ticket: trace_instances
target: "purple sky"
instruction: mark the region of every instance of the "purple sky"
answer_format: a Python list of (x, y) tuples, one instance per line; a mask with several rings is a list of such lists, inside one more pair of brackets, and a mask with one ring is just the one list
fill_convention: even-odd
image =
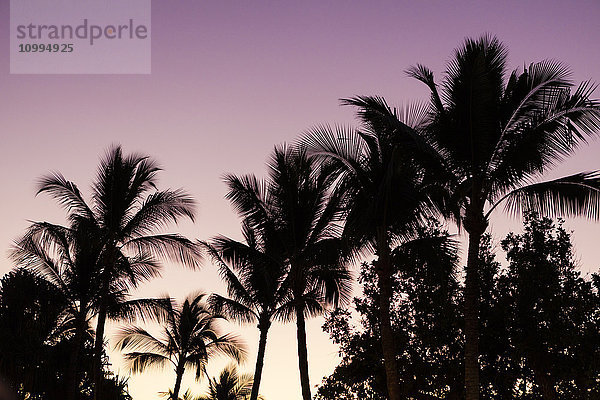
[[(238, 220), (223, 197), (226, 189), (219, 178), (226, 172), (263, 174), (265, 160), (274, 144), (292, 140), (309, 126), (323, 122), (352, 123), (352, 110), (338, 106), (338, 98), (360, 94), (384, 95), (392, 105), (427, 97), (426, 87), (406, 77), (402, 70), (417, 62), (430, 66), (439, 76), (453, 50), (466, 37), (492, 32), (509, 46), (511, 68), (548, 58), (564, 61), (572, 67), (575, 81), (586, 79), (600, 81), (600, 50), (598, 46), (600, 1), (448, 1), (392, 2), (318, 1), (284, 5), (277, 2), (154, 1), (152, 7), (152, 74), (147, 76), (91, 75), (74, 76), (9, 75), (8, 2), (0, 4), (0, 181), (3, 197), (0, 213), (0, 275), (12, 268), (5, 255), (11, 241), (23, 232), (29, 220), (63, 221), (63, 212), (47, 197), (34, 198), (35, 179), (51, 170), (59, 170), (86, 190), (92, 180), (99, 156), (110, 143), (121, 142), (126, 151), (138, 151), (152, 155), (165, 167), (161, 187), (183, 187), (196, 197), (200, 205), (198, 223), (181, 225), (180, 230), (191, 237), (204, 239), (220, 233), (238, 237)], [(269, 400), (300, 399), (293, 325), (284, 327), (276, 326), (270, 334), (262, 391)], [(140, 294), (153, 295), (166, 292), (180, 298), (192, 290), (223, 291), (212, 266), (208, 262), (200, 273), (167, 266), (163, 278), (144, 287)], [(337, 364), (335, 349), (320, 329), (321, 319), (309, 323), (311, 383), (316, 384)], [(567, 226), (574, 229), (578, 253), (585, 271), (597, 268), (599, 226), (585, 221), (568, 221)], [(157, 398), (156, 393), (174, 384), (171, 372), (132, 377), (130, 387), (135, 400)], [(599, 143), (592, 143), (548, 177), (600, 168)], [(497, 215), (492, 220), (492, 232), (499, 238), (510, 229), (519, 229), (519, 222)], [(243, 332), (251, 351), (247, 369), (252, 370), (257, 340), (256, 329), (231, 327)], [(117, 354), (111, 359), (118, 368)]]

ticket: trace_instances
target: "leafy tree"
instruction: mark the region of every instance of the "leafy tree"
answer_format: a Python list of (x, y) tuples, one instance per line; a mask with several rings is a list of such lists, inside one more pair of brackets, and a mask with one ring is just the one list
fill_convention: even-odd
[(210, 359), (217, 355), (226, 355), (239, 362), (245, 358), (245, 352), (238, 338), (231, 334), (223, 334), (218, 325), (218, 321), (224, 318), (211, 312), (203, 300), (205, 293), (188, 297), (180, 306), (169, 303), (163, 315), (156, 315), (157, 319), (164, 319), (165, 324), (161, 331), (161, 335), (157, 337), (141, 327), (131, 326), (122, 328), (118, 334), (116, 347), (123, 351), (129, 351), (124, 356), (129, 365), (129, 369), (134, 373), (139, 373), (151, 367), (163, 368), (170, 364), (174, 367), (176, 378), (174, 388), (171, 394), (171, 400), (178, 400), (182, 379), (186, 369), (193, 370), (198, 381), (206, 372), (206, 367)]
[(14, 392), (18, 393), (20, 399), (25, 398), (44, 399), (48, 394), (65, 395), (60, 389), (63, 384), (66, 370), (59, 358), (66, 353), (61, 351), (65, 345), (70, 346), (65, 340), (64, 313), (66, 306), (58, 288), (45, 280), (24, 269), (17, 269), (5, 275), (0, 282), (0, 373)]
[(244, 223), (243, 228), (244, 243), (223, 236), (217, 237), (209, 244), (204, 244), (218, 265), (222, 279), (227, 283), (229, 298), (214, 294), (210, 296), (209, 303), (216, 312), (243, 323), (257, 323), (260, 334), (259, 344), (250, 400), (257, 400), (259, 396), (259, 390), (266, 349), (268, 331), (274, 318), (284, 311), (287, 298), (286, 286), (283, 285), (286, 275), (287, 269), (282, 261), (283, 257), (278, 239), (272, 235), (277, 233), (268, 229), (255, 230)]
[[(481, 398), (493, 400), (593, 399), (598, 397), (600, 377), (598, 345), (600, 338), (600, 296), (598, 292), (600, 280), (595, 273), (587, 280), (576, 267), (570, 235), (562, 226), (562, 221), (557, 224), (530, 212), (526, 215), (524, 232), (520, 234), (511, 233), (501, 242), (509, 263), (504, 269), (496, 259), (494, 245), (489, 235), (483, 235), (478, 257), (482, 292), (481, 314), (482, 372), (481, 377)], [(397, 354), (405, 399), (463, 399), (460, 355), (463, 350), (461, 314), (462, 304), (461, 289), (454, 275), (433, 276), (428, 273), (445, 269), (432, 267), (415, 257), (416, 263), (399, 263), (394, 288), (395, 296), (391, 307), (394, 332), (398, 339)], [(329, 315), (324, 328), (339, 345), (342, 360), (332, 375), (326, 378), (318, 389), (317, 398), (321, 400), (338, 399), (385, 399), (384, 369), (377, 341), (378, 314), (376, 308), (378, 292), (372, 265), (364, 264), (361, 275), (364, 296), (355, 300), (355, 309), (360, 317), (360, 327), (350, 326), (351, 312), (339, 310)], [(450, 289), (452, 296), (440, 295)]]
[(303, 400), (311, 400), (311, 394), (308, 372), (308, 361), (305, 319), (321, 313), (326, 305), (343, 303), (350, 293), (351, 276), (346, 267), (346, 246), (340, 235), (342, 214), (342, 194), (332, 186), (335, 177), (329, 171), (307, 155), (303, 148), (275, 148), (269, 167), (269, 178), (262, 183), (253, 175), (240, 177), (228, 176), (226, 180), (230, 190), (227, 195), (248, 226), (257, 231), (263, 231), (276, 240), (272, 248), (277, 248), (276, 259), (281, 256), (281, 266), (287, 271), (283, 285), (287, 291), (285, 304), (281, 308), (279, 314), (283, 320), (296, 319), (300, 378)]
[(528, 392), (545, 400), (564, 399), (590, 399), (600, 397), (600, 369), (598, 363), (600, 359), (600, 299), (593, 281), (584, 279), (575, 264), (570, 234), (564, 228), (560, 220), (557, 225), (547, 218), (540, 218), (534, 213), (526, 215), (524, 232), (520, 234), (511, 233), (502, 242), (502, 247), (507, 253), (509, 267), (500, 279), (506, 306), (504, 314), (510, 321), (509, 334), (513, 348), (512, 362), (522, 364), (524, 373), (521, 379), (527, 389), (517, 392), (523, 399)]
[[(444, 398), (461, 398), (462, 392), (459, 356), (462, 350), (462, 343), (460, 339), (459, 287), (456, 276), (457, 251), (455, 242), (446, 236), (442, 230), (434, 225), (430, 228), (421, 230), (417, 239), (403, 244), (392, 251), (393, 267), (393, 294), (390, 306), (392, 327), (396, 340), (395, 355), (398, 362), (398, 376), (403, 398), (425, 399)], [(363, 263), (359, 281), (363, 288), (363, 296), (354, 299), (355, 309), (360, 317), (360, 328), (350, 326), (351, 312), (338, 310), (329, 315), (324, 328), (340, 347), (341, 362), (332, 375), (326, 378), (318, 390), (317, 398), (321, 400), (332, 399), (388, 399), (386, 377), (380, 340), (379, 288), (377, 282), (377, 273), (373, 264)]]
[[(100, 296), (95, 341), (94, 396), (96, 400), (102, 397), (97, 393), (101, 390), (99, 383), (102, 378), (102, 357), (105, 323), (110, 307), (110, 294), (118, 287), (125, 296), (129, 289), (157, 275), (156, 260), (165, 257), (192, 266), (196, 266), (200, 255), (194, 243), (178, 234), (155, 233), (160, 229), (183, 218), (193, 219), (193, 200), (182, 190), (157, 191), (156, 186), (156, 175), (160, 170), (155, 161), (146, 156), (136, 154), (124, 155), (120, 146), (112, 146), (100, 163), (95, 181), (92, 187), (92, 204), (88, 205), (76, 185), (57, 173), (44, 177), (40, 181), (38, 193), (48, 193), (66, 209), (71, 227), (75, 228), (79, 225), (94, 226), (102, 252), (101, 258), (98, 263), (101, 267), (99, 282)], [(139, 264), (131, 259), (148, 261)], [(120, 269), (126, 267), (126, 272)]]
[[(79, 369), (76, 378), (76, 399), (87, 400), (92, 399), (92, 382), (90, 373), (93, 359), (93, 337), (87, 332), (81, 344), (76, 341), (74, 321), (71, 312), (72, 305), (64, 295), (64, 288), (26, 268), (17, 268), (4, 276), (0, 283), (0, 388), (7, 393), (2, 393), (2, 399), (20, 399), (50, 400), (67, 398), (72, 393), (71, 378), (72, 369), (69, 360), (77, 349)], [(106, 400), (131, 400), (127, 392), (126, 381), (107, 372), (103, 376), (101, 383), (106, 390)]]
[(475, 39), (467, 39), (455, 52), (448, 64), (441, 85), (436, 84), (433, 73), (423, 65), (412, 66), (406, 73), (426, 84), (431, 92), (431, 101), (421, 111), (419, 123), (409, 130), (382, 98), (366, 97), (352, 99), (351, 103), (360, 107), (363, 114), (413, 143), (406, 147), (427, 170), (433, 173), (446, 188), (448, 192), (438, 194), (444, 205), (444, 212), (467, 231), (469, 239), (465, 284), (465, 387), (467, 400), (479, 399), (479, 312), (480, 282), (478, 260), (481, 239), (487, 228), (490, 214), (502, 202), (510, 212), (531, 209), (545, 215), (581, 215), (596, 219), (600, 216), (600, 180), (596, 173), (580, 173), (549, 181), (539, 181), (550, 168), (570, 154), (600, 127), (600, 103), (590, 98), (594, 87), (590, 82), (584, 82), (573, 91), (568, 68), (554, 61), (535, 62), (522, 71), (514, 71), (507, 77), (507, 48), (497, 39), (488, 35)]

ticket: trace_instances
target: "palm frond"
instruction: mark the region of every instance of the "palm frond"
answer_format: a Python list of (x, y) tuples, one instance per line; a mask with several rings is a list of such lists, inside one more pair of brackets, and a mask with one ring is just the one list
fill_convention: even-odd
[(224, 334), (215, 339), (207, 345), (209, 357), (212, 355), (223, 355), (235, 360), (238, 364), (244, 362), (248, 355), (245, 344), (239, 336), (232, 334)]
[(152, 321), (162, 323), (167, 320), (167, 313), (172, 300), (168, 298), (152, 298), (138, 299), (123, 301), (118, 301), (108, 305), (108, 317), (117, 320), (123, 320), (131, 323), (140, 318), (143, 322)]
[[(571, 96), (570, 91), (570, 83), (565, 76), (555, 76), (559, 74), (566, 74), (566, 67), (556, 64), (545, 62), (541, 66), (533, 65), (519, 77), (513, 78), (517, 83), (509, 84), (505, 107), (510, 107), (524, 96), (505, 127), (489, 163), (488, 170), (493, 186), (490, 191), (493, 196), (515, 187), (524, 179), (541, 175), (544, 171), (562, 161), (590, 137), (597, 134), (600, 129), (600, 102), (590, 99), (594, 86), (589, 82), (583, 82)], [(547, 73), (536, 72), (536, 69), (550, 69)], [(545, 81), (532, 81), (534, 76)], [(526, 92), (532, 85), (534, 93)]]
[(539, 215), (552, 216), (561, 216), (565, 217), (580, 216), (596, 220), (600, 219), (600, 175), (598, 171), (575, 174), (550, 181), (532, 184), (512, 191), (497, 202), (488, 213), (489, 214), (500, 202), (505, 201), (505, 209), (513, 214), (525, 211), (536, 211)]
[(137, 211), (126, 224), (123, 229), (124, 235), (148, 235), (158, 229), (167, 227), (170, 223), (177, 223), (181, 217), (186, 217), (194, 222), (194, 214), (195, 202), (191, 196), (180, 189), (174, 190), (160, 191), (150, 194), (144, 201)]
[(321, 266), (311, 269), (311, 279), (317, 283), (318, 291), (322, 294), (324, 303), (332, 305), (335, 307), (347, 305), (351, 299), (353, 281), (353, 277), (350, 271), (343, 266)]
[(435, 82), (433, 71), (421, 64), (417, 64), (408, 68), (405, 72), (408, 76), (418, 80), (422, 82), (427, 85), (430, 90), (431, 94), (431, 103), (434, 109), (439, 113), (443, 114), (445, 110)]
[(88, 218), (93, 218), (93, 213), (83, 198), (78, 188), (74, 183), (69, 181), (61, 174), (57, 172), (55, 172), (39, 179), (37, 193), (47, 193), (58, 201), (61, 206), (63, 206), (70, 215), (82, 215)]
[(305, 148), (310, 156), (333, 163), (337, 167), (339, 172), (347, 171), (352, 175), (357, 176), (361, 168), (362, 157), (365, 147), (365, 142), (359, 135), (355, 134), (355, 130), (349, 127), (324, 125), (319, 125), (310, 129), (303, 135), (299, 141), (299, 146)]
[(139, 253), (149, 253), (161, 258), (165, 258), (192, 268), (198, 268), (203, 257), (200, 247), (192, 241), (178, 234), (155, 234), (157, 235), (142, 236), (131, 238), (121, 246), (126, 249), (133, 250)]
[(254, 310), (239, 302), (213, 293), (208, 299), (208, 303), (212, 310), (217, 314), (221, 314), (230, 319), (243, 323), (253, 323), (258, 320), (258, 316)]
[(116, 343), (115, 348), (119, 350), (136, 349), (140, 351), (137, 353), (156, 353), (165, 357), (171, 356), (169, 355), (174, 351), (160, 339), (155, 337), (143, 328), (132, 326), (127, 326), (119, 329), (115, 335)]
[(125, 358), (126, 367), (134, 374), (143, 372), (151, 368), (155, 368), (161, 370), (165, 368), (169, 361), (169, 359), (162, 355), (154, 353), (149, 353), (131, 352), (133, 353), (128, 353), (124, 356)]
[(246, 220), (250, 222), (253, 227), (263, 224), (270, 220), (270, 216), (266, 205), (268, 202), (266, 185), (264, 181), (260, 181), (255, 175), (245, 175), (240, 177), (229, 174), (223, 178), (229, 189), (226, 197), (232, 204), (236, 212)]

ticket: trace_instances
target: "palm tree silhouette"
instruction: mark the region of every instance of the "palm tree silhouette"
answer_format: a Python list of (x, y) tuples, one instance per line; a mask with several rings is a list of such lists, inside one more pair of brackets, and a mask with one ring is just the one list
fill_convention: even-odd
[[(209, 386), (207, 394), (199, 397), (195, 400), (248, 400), (253, 385), (252, 374), (240, 374), (235, 365), (230, 365), (221, 371), (218, 378), (209, 378)], [(261, 395), (258, 399), (262, 399)]]
[(16, 242), (11, 255), (16, 264), (33, 270), (56, 287), (67, 306), (63, 321), (57, 321), (57, 326), (62, 325), (64, 330), (72, 330), (74, 339), (69, 360), (69, 366), (67, 380), (67, 399), (73, 400), (77, 397), (79, 384), (78, 379), (79, 368), (78, 364), (83, 342), (89, 334), (89, 321), (97, 312), (98, 292), (98, 261), (101, 247), (95, 239), (94, 230), (82, 229), (75, 230), (62, 226), (43, 222), (32, 224), (25, 235)]
[[(397, 400), (402, 397), (396, 360), (396, 347), (391, 323), (390, 310), (392, 295), (392, 277), (395, 272), (392, 261), (392, 251), (396, 245), (408, 244), (417, 236), (418, 230), (427, 219), (436, 213), (433, 198), (439, 189), (436, 183), (437, 178), (414, 162), (414, 154), (402, 146), (407, 144), (405, 137), (381, 124), (378, 118), (371, 118), (368, 108), (364, 107), (361, 98), (343, 100), (344, 104), (352, 104), (359, 108), (358, 113), (363, 122), (361, 128), (356, 130), (341, 127), (319, 126), (312, 129), (301, 140), (301, 145), (306, 147), (312, 157), (328, 165), (334, 177), (340, 180), (348, 200), (348, 208), (343, 236), (358, 250), (371, 250), (377, 254), (376, 271), (378, 279), (381, 340), (388, 393), (391, 400)], [(413, 110), (407, 110), (404, 117), (408, 125), (402, 125), (405, 132), (409, 131), (420, 122)], [(398, 121), (398, 115), (395, 111), (393, 117)]]
[(155, 337), (142, 327), (130, 326), (121, 329), (117, 335), (117, 348), (123, 351), (132, 350), (124, 355), (133, 373), (139, 373), (151, 367), (158, 367), (163, 368), (169, 364), (173, 365), (176, 376), (174, 388), (171, 394), (171, 400), (178, 400), (183, 376), (186, 368), (194, 370), (197, 381), (206, 373), (206, 367), (210, 359), (217, 355), (226, 355), (238, 362), (244, 360), (246, 353), (237, 337), (231, 334), (223, 334), (218, 326), (218, 321), (225, 318), (211, 312), (203, 300), (206, 294), (199, 294), (187, 297), (181, 305), (171, 303), (163, 310), (157, 310), (156, 318), (164, 320), (164, 325), (160, 337)]
[[(76, 185), (57, 173), (41, 178), (38, 193), (47, 193), (56, 199), (67, 211), (70, 224), (75, 227), (80, 224), (95, 225), (98, 233), (97, 238), (103, 250), (98, 264), (102, 266), (99, 281), (100, 297), (99, 301), (95, 343), (94, 384), (94, 399), (99, 399), (100, 383), (102, 375), (102, 351), (104, 344), (105, 321), (109, 310), (109, 294), (118, 288), (125, 295), (128, 287), (135, 287), (141, 282), (155, 276), (158, 270), (147, 266), (159, 258), (166, 258), (192, 266), (196, 266), (200, 256), (197, 247), (193, 242), (178, 234), (158, 234), (154, 232), (171, 223), (176, 223), (182, 218), (194, 219), (194, 201), (183, 190), (168, 190), (160, 191), (156, 189), (156, 176), (160, 169), (151, 158), (136, 154), (124, 155), (120, 146), (110, 147), (101, 161), (92, 189), (92, 204), (88, 206)], [(119, 282), (125, 274), (118, 267), (132, 264), (134, 274), (129, 274), (126, 286)], [(147, 263), (130, 263), (131, 259), (149, 260)]]
[(383, 99), (375, 97), (358, 98), (353, 102), (364, 108), (363, 115), (404, 137), (408, 146), (427, 170), (433, 171), (447, 190), (446, 194), (438, 196), (444, 200), (445, 214), (466, 230), (469, 239), (465, 285), (465, 386), (467, 400), (479, 399), (479, 315), (479, 282), (477, 262), (481, 238), (487, 227), (490, 214), (503, 202), (507, 211), (514, 213), (529, 209), (544, 215), (583, 216), (596, 219), (600, 217), (600, 177), (594, 172), (579, 173), (548, 181), (541, 181), (544, 173), (573, 152), (600, 128), (600, 102), (590, 99), (594, 86), (589, 82), (582, 82), (573, 93), (569, 69), (558, 62), (544, 61), (532, 64), (521, 72), (513, 71), (506, 81), (507, 49), (496, 37), (484, 36), (477, 39), (466, 39), (448, 64), (442, 84), (436, 85), (432, 71), (421, 65), (412, 66), (406, 73), (426, 84), (431, 92), (431, 101), (422, 109), (420, 123), (412, 130), (407, 130)]
[(279, 242), (274, 235), (277, 233), (266, 228), (256, 230), (243, 223), (243, 230), (244, 242), (239, 242), (224, 236), (220, 236), (212, 240), (210, 244), (206, 243), (204, 245), (214, 261), (218, 264), (221, 276), (227, 285), (229, 298), (214, 294), (210, 296), (209, 303), (214, 311), (243, 323), (257, 323), (260, 334), (259, 344), (250, 400), (257, 400), (264, 362), (268, 332), (273, 319), (283, 310), (282, 306), (286, 303), (287, 295), (286, 289), (283, 284), (287, 271)]
[(99, 289), (101, 268), (98, 264), (102, 250), (101, 244), (97, 239), (97, 226), (80, 224), (74, 229), (45, 222), (38, 222), (32, 224), (25, 235), (16, 242), (11, 255), (17, 264), (31, 269), (56, 287), (66, 305), (63, 319), (56, 321), (58, 330), (73, 336), (73, 340), (67, 373), (67, 399), (76, 399), (78, 394), (80, 367), (78, 363), (84, 341), (91, 339), (90, 320), (97, 315), (99, 303), (102, 295), (107, 305), (107, 317), (111, 319), (133, 321), (136, 317), (148, 318), (154, 315), (151, 309), (164, 306), (164, 301), (160, 299), (130, 299), (128, 294), (131, 277), (135, 277), (139, 269), (157, 269), (152, 259), (138, 258), (121, 258), (118, 262), (118, 270), (123, 275), (115, 280), (107, 294), (101, 293)]
[(343, 194), (333, 186), (334, 180), (330, 172), (309, 158), (304, 150), (290, 147), (279, 147), (274, 150), (270, 163), (268, 179), (262, 182), (252, 175), (240, 177), (227, 176), (226, 181), (230, 189), (227, 195), (248, 226), (260, 231), (266, 231), (275, 241), (272, 246), (282, 253), (283, 265), (287, 272), (283, 285), (287, 289), (286, 302), (280, 308), (278, 316), (284, 320), (296, 319), (300, 378), (303, 400), (311, 400), (309, 376), (305, 318), (321, 314), (325, 305), (335, 305), (348, 299), (351, 287), (351, 275), (346, 267), (344, 241), (340, 238)]

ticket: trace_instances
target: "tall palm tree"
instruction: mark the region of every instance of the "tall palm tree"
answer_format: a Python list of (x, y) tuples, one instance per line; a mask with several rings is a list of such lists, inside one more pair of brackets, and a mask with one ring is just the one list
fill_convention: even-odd
[(105, 323), (109, 309), (109, 294), (116, 286), (125, 291), (154, 276), (157, 270), (153, 268), (138, 268), (136, 275), (129, 275), (129, 283), (125, 286), (118, 281), (125, 275), (118, 267), (129, 264), (128, 259), (168, 258), (192, 266), (196, 266), (200, 255), (196, 245), (182, 235), (155, 233), (170, 223), (176, 223), (182, 218), (194, 219), (194, 202), (183, 190), (168, 190), (160, 191), (156, 189), (156, 176), (160, 169), (155, 161), (146, 156), (136, 154), (124, 155), (120, 146), (112, 146), (101, 161), (92, 189), (92, 204), (88, 205), (76, 185), (57, 173), (44, 177), (40, 181), (38, 193), (47, 193), (56, 199), (67, 211), (70, 224), (75, 227), (80, 224), (95, 225), (97, 230), (97, 239), (101, 245), (102, 253), (99, 262), (101, 269), (98, 287), (101, 293), (99, 300), (95, 344), (94, 383), (94, 398), (99, 400), (100, 382), (102, 375), (102, 357)]
[[(301, 140), (311, 156), (330, 166), (333, 176), (339, 178), (349, 200), (343, 236), (356, 248), (374, 251), (377, 255), (376, 270), (378, 280), (381, 341), (388, 393), (391, 400), (402, 399), (396, 360), (396, 347), (391, 323), (390, 310), (392, 295), (392, 277), (395, 272), (391, 255), (392, 249), (417, 237), (418, 231), (427, 218), (435, 214), (434, 198), (438, 189), (437, 178), (414, 162), (413, 153), (405, 148), (409, 143), (404, 136), (371, 118), (366, 109), (362, 109), (358, 112), (363, 122), (361, 129), (346, 129), (341, 127), (319, 126), (308, 132)], [(410, 131), (409, 125), (415, 126), (420, 123), (419, 114), (407, 109), (403, 116), (408, 125), (404, 125), (404, 131)], [(398, 121), (399, 113), (393, 112), (393, 118)], [(352, 99), (344, 102), (350, 104)]]
[(570, 155), (592, 135), (600, 130), (600, 102), (590, 98), (595, 86), (584, 81), (574, 91), (569, 69), (562, 64), (548, 60), (532, 64), (522, 71), (514, 71), (507, 77), (507, 49), (496, 37), (484, 36), (477, 39), (467, 39), (455, 52), (448, 65), (441, 85), (436, 84), (433, 73), (421, 64), (411, 67), (406, 73), (426, 84), (431, 92), (431, 99), (425, 110), (426, 115), (414, 130), (406, 130), (406, 125), (399, 121), (383, 99), (371, 97), (353, 99), (351, 103), (362, 108), (364, 114), (404, 136), (428, 170), (433, 171), (449, 191), (445, 199), (446, 211), (467, 232), (469, 239), (465, 286), (465, 387), (467, 400), (479, 399), (479, 315), (479, 274), (477, 262), (481, 238), (487, 228), (490, 215), (503, 202), (507, 211), (515, 213), (528, 208), (543, 215), (581, 216), (596, 219), (600, 218), (600, 176), (594, 172), (583, 172), (544, 182), (543, 175), (555, 165)]
[(206, 373), (206, 367), (210, 359), (217, 355), (226, 355), (239, 362), (245, 358), (246, 353), (237, 337), (231, 334), (223, 334), (217, 323), (225, 318), (212, 313), (203, 300), (206, 294), (201, 294), (190, 296), (180, 305), (169, 303), (165, 310), (159, 312), (158, 318), (164, 318), (165, 323), (160, 337), (155, 337), (142, 327), (130, 326), (121, 329), (117, 336), (117, 342), (116, 347), (122, 351), (131, 350), (124, 355), (133, 373), (140, 373), (150, 367), (158, 367), (163, 368), (169, 364), (173, 365), (176, 376), (175, 385), (171, 395), (171, 400), (178, 400), (182, 379), (186, 369), (194, 370), (197, 381)]
[[(66, 307), (62, 320), (57, 322), (58, 326), (63, 332), (73, 338), (67, 373), (67, 399), (76, 399), (79, 393), (80, 371), (79, 361), (84, 341), (91, 339), (90, 320), (97, 315), (100, 298), (99, 283), (101, 269), (98, 265), (102, 249), (101, 243), (97, 241), (96, 225), (86, 226), (80, 224), (75, 229), (43, 222), (37, 222), (32, 224), (25, 235), (16, 242), (11, 255), (17, 264), (31, 269), (57, 288)], [(108, 305), (107, 316), (112, 319), (123, 319), (131, 321), (138, 316), (148, 318), (155, 314), (149, 311), (154, 308), (163, 306), (164, 302), (159, 299), (129, 299), (128, 284), (141, 270), (151, 270), (157, 268), (152, 259), (141, 258), (121, 259), (118, 270), (124, 275), (115, 281), (105, 299)]]
[(287, 290), (286, 303), (280, 308), (279, 315), (283, 320), (296, 319), (300, 378), (303, 400), (311, 400), (309, 375), (305, 319), (323, 312), (323, 306), (347, 301), (351, 287), (351, 275), (346, 267), (345, 248), (341, 235), (342, 206), (343, 194), (333, 185), (334, 180), (329, 172), (307, 156), (306, 152), (300, 148), (280, 147), (275, 149), (270, 162), (268, 179), (262, 182), (253, 176), (227, 176), (226, 181), (229, 187), (228, 197), (248, 225), (254, 229), (267, 231), (276, 241), (273, 246), (282, 252), (283, 266), (287, 272), (283, 285)]
[(246, 400), (249, 398), (253, 384), (252, 374), (240, 374), (235, 365), (230, 365), (221, 371), (218, 378), (210, 378), (209, 381), (208, 394), (199, 397), (195, 400)]
[(277, 233), (267, 229), (255, 230), (247, 224), (243, 224), (244, 243), (222, 236), (214, 238), (210, 244), (205, 243), (208, 252), (219, 267), (221, 277), (227, 284), (229, 298), (214, 294), (210, 296), (209, 303), (216, 312), (243, 323), (258, 323), (258, 328), (260, 332), (259, 344), (250, 400), (258, 400), (267, 341), (267, 335), (273, 319), (282, 311), (287, 298), (286, 287), (283, 285), (287, 270), (279, 242), (273, 235)]

